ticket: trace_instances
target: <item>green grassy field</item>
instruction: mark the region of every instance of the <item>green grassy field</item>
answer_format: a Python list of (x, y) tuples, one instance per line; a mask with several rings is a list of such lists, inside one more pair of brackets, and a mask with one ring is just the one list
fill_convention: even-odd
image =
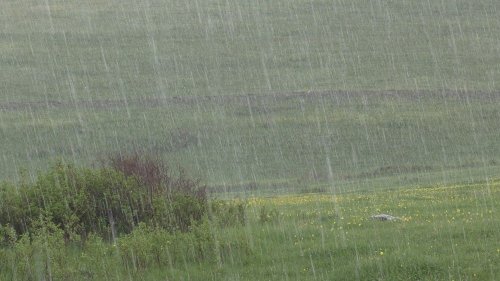
[(499, 175), (500, 151), (497, 137), (500, 133), (499, 120), (500, 35), (499, 4), (494, 1), (447, 1), (423, 3), (412, 1), (384, 2), (378, 1), (269, 1), (256, 3), (219, 1), (186, 3), (170, 1), (23, 1), (1, 2), (0, 33), (0, 141), (2, 145), (0, 178), (14, 180), (19, 170), (26, 169), (31, 173), (44, 169), (52, 159), (62, 157), (78, 163), (88, 164), (110, 152), (138, 149), (160, 156), (173, 165), (180, 164), (219, 191), (321, 189), (328, 181), (330, 170), (325, 163), (330, 160), (333, 179), (347, 190), (367, 189), (375, 185), (397, 186), (482, 180)]
[(173, 166), (179, 164), (211, 186), (213, 190), (241, 193), (299, 191), (324, 188), (332, 180), (345, 191), (383, 187), (409, 186), (481, 180), (500, 176), (500, 148), (498, 138), (500, 131), (500, 98), (495, 95), (465, 93), (443, 97), (425, 93), (401, 93), (397, 94), (328, 92), (323, 94), (296, 94), (278, 98), (262, 97), (228, 97), (209, 100), (174, 99), (131, 103), (126, 107), (120, 104), (103, 104), (99, 106), (73, 108), (64, 104), (55, 105), (48, 110), (43, 108), (3, 110), (0, 114), (4, 153), (1, 165), (2, 176), (14, 180), (18, 168), (26, 168), (30, 171), (41, 170), (54, 158), (62, 157), (78, 163), (91, 164), (108, 153), (137, 150), (162, 157)]
[[(499, 215), (500, 181), (492, 181), (465, 185), (437, 186), (396, 191), (339, 195), (319, 194), (252, 198), (246, 201), (247, 221), (245, 225), (222, 227), (214, 223), (203, 229), (216, 240), (207, 250), (206, 258), (197, 261), (199, 240), (180, 239), (164, 234), (166, 243), (158, 244), (162, 232), (146, 232), (140, 229), (130, 235), (120, 238), (116, 246), (91, 238), (83, 248), (66, 247), (62, 240), (51, 236), (41, 244), (34, 243), (30, 246), (22, 239), (16, 247), (0, 248), (3, 264), (0, 270), (1, 280), (28, 280), (52, 277), (56, 280), (317, 280), (498, 280), (500, 273)], [(368, 218), (377, 213), (387, 213), (400, 217), (400, 221), (388, 222), (374, 221)]]
[(353, 1), (273, 1), (258, 3), (216, 1), (187, 3), (168, 1), (35, 1), (1, 2), (0, 58), (0, 123), (2, 151), (0, 178), (15, 180), (18, 171), (25, 168), (32, 173), (45, 168), (52, 159), (60, 157), (87, 164), (110, 152), (140, 149), (162, 157), (173, 165), (180, 164), (218, 190), (284, 190), (321, 189), (328, 181), (326, 162), (330, 161), (334, 180), (347, 190), (371, 188), (374, 178), (399, 186), (419, 184), (472, 181), (500, 175), (499, 116), (500, 37), (499, 4), (494, 1), (443, 1), (434, 3)]
[[(157, 156), (173, 167), (179, 165), (208, 185), (212, 197), (246, 201), (247, 224), (224, 227), (207, 220), (184, 234), (139, 227), (130, 234), (123, 234), (115, 245), (93, 235), (84, 243), (68, 243), (61, 231), (42, 224), (35, 232), (11, 242), (8, 233), (0, 233), (0, 280), (498, 280), (500, 276), (499, 216), (500, 188), (500, 1), (490, 0), (393, 1), (365, 0), (266, 0), (262, 1), (84, 0), (0, 0), (0, 181), (10, 181), (0, 188), (26, 184), (23, 170), (32, 180), (58, 158), (87, 167), (112, 154), (138, 152)], [(377, 222), (367, 218), (376, 213), (389, 213), (402, 219), (396, 222)]]
[(41, 1), (7, 0), (1, 3), (1, 83), (3, 87), (1, 101), (16, 100), (28, 101), (95, 99), (153, 96), (238, 94), (245, 93), (277, 93), (301, 90), (340, 89), (348, 90), (425, 89), (499, 90), (500, 58), (498, 50), (500, 29), (499, 4), (493, 0), (466, 1), (453, 0), (421, 2), (409, 1), (369, 1), (365, 0), (343, 1), (288, 1), (284, 0), (255, 2), (237, 1), (201, 1), (181, 3), (169, 0), (135, 1), (119, 1), (91, 0), (71, 2), (60, 0)]

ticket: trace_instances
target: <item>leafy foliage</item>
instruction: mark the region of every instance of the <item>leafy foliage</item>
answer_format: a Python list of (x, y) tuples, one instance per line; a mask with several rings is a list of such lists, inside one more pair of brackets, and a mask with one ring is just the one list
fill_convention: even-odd
[(0, 223), (4, 243), (13, 238), (7, 226), (15, 230), (16, 234), (32, 233), (35, 222), (41, 217), (50, 218), (50, 222), (62, 230), (66, 241), (71, 241), (73, 236), (86, 237), (92, 233), (96, 233), (102, 237), (113, 240), (120, 235), (129, 233), (140, 223), (162, 228), (171, 232), (180, 231), (186, 232), (193, 224), (200, 221), (207, 214), (208, 202), (205, 187), (200, 185), (198, 181), (188, 178), (185, 172), (181, 171), (177, 177), (172, 176), (166, 166), (157, 161), (134, 155), (130, 156), (111, 157), (108, 165), (96, 169), (80, 168), (59, 161), (45, 173), (39, 175), (34, 183), (15, 186), (5, 184), (0, 187)]

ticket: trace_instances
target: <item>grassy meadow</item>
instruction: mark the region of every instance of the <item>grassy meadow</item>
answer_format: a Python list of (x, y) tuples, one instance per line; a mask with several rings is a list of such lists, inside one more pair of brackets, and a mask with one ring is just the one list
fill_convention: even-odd
[(1, 142), (0, 179), (17, 180), (18, 171), (25, 169), (33, 176), (57, 157), (88, 165), (109, 152), (141, 150), (163, 157), (171, 165), (182, 165), (218, 190), (238, 191), (251, 189), (284, 190), (321, 189), (328, 181), (330, 170), (325, 163), (330, 162), (333, 179), (349, 190), (372, 188), (372, 178), (397, 186), (482, 180), (499, 176), (500, 150), (498, 143), (499, 128), (500, 27), (497, 1), (447, 1), (419, 3), (412, 1), (280, 1), (248, 2), (200, 1), (180, 3), (173, 1), (33, 1), (3, 1), (0, 5), (0, 133)]
[(262, 97), (228, 97), (197, 102), (190, 99), (173, 99), (130, 104), (126, 107), (107, 104), (102, 107), (80, 107), (75, 111), (61, 105), (48, 109), (6, 110), (0, 113), (3, 135), (2, 176), (15, 181), (18, 169), (27, 168), (30, 172), (41, 170), (54, 159), (60, 157), (81, 164), (93, 163), (109, 153), (139, 150), (149, 154), (158, 155), (174, 166), (179, 164), (211, 186), (214, 191), (240, 193), (302, 191), (323, 189), (333, 180), (345, 191), (365, 190), (375, 187), (389, 187), (473, 181), (500, 176), (500, 147), (497, 142), (500, 131), (500, 97), (494, 95), (461, 93), (443, 97), (409, 93), (326, 93), (295, 94), (280, 98)]
[(72, 2), (61, 0), (6, 0), (1, 3), (1, 81), (3, 95), (0, 101), (29, 101), (130, 98), (195, 95), (202, 96), (226, 94), (275, 94), (300, 90), (408, 90), (423, 89), (432, 90), (449, 89), (499, 91), (500, 63), (499, 47), (500, 36), (499, 3), (493, 0), (452, 0), (417, 2), (409, 0), (397, 1), (338, 0), (294, 1), (283, 0), (254, 2), (240, 1), (208, 1), (180, 2), (169, 0), (134, 1), (130, 0), (91, 0)]
[[(188, 236), (179, 237), (139, 227), (133, 233), (119, 239), (114, 246), (95, 237), (88, 240), (83, 248), (66, 247), (61, 239), (48, 239), (46, 248), (36, 243), (30, 247), (22, 238), (15, 247), (0, 249), (2, 259), (1, 280), (41, 280), (50, 275), (53, 280), (314, 280), (497, 280), (500, 275), (499, 215), (500, 181), (493, 181), (465, 185), (437, 186), (382, 192), (335, 195), (329, 194), (313, 194), (250, 198), (246, 200), (247, 220), (244, 225), (222, 226), (215, 223), (202, 227), (211, 239), (200, 235), (198, 227), (194, 233), (194, 237), (204, 237), (208, 240), (193, 240)], [(388, 213), (398, 216), (401, 220), (391, 222), (373, 221), (369, 217), (375, 213)], [(204, 259), (197, 260), (199, 244), (208, 241)]]
[[(0, 5), (0, 196), (0, 214), (5, 218), (33, 212), (17, 205), (24, 200), (19, 190), (32, 185), (50, 188), (51, 164), (60, 161), (92, 168), (111, 155), (137, 153), (156, 156), (174, 170), (179, 166), (208, 186), (211, 205), (219, 199), (245, 206), (245, 223), (224, 223), (225, 219), (209, 212), (186, 231), (172, 231), (132, 221), (133, 231), (119, 234), (115, 242), (97, 234), (69, 237), (65, 224), (51, 224), (48, 210), (29, 223), (32, 229), (21, 235), (0, 220), (0, 280), (471, 280), (498, 280), (500, 276), (500, 204), (500, 0), (391, 1), (345, 0), (182, 1), (164, 0), (1, 0)], [(394, 222), (372, 221), (370, 215), (386, 212), (401, 219)], [(53, 206), (57, 212), (73, 206), (62, 199)], [(111, 227), (113, 221), (103, 213), (99, 224)], [(30, 194), (45, 206), (48, 194)], [(98, 180), (82, 176), (87, 189)], [(122, 178), (127, 185), (142, 187), (134, 179)], [(54, 199), (72, 193), (53, 192)], [(60, 219), (69, 224), (76, 219), (70, 216)]]

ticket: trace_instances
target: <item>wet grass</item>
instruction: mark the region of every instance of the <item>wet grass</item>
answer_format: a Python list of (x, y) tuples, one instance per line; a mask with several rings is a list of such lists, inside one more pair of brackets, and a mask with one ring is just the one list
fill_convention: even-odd
[(51, 159), (62, 157), (76, 163), (88, 164), (111, 152), (140, 150), (148, 154), (159, 155), (171, 165), (181, 165), (210, 185), (213, 191), (252, 194), (289, 191), (304, 192), (316, 188), (328, 188), (331, 179), (346, 192), (372, 189), (483, 180), (499, 175), (500, 151), (497, 138), (500, 133), (499, 97), (479, 92), (445, 92), (447, 96), (434, 92), (413, 93), (351, 92), (322, 92), (287, 95), (277, 98), (260, 96), (220, 97), (196, 100), (184, 98), (150, 101), (129, 101), (128, 108), (122, 104), (108, 104), (101, 107), (74, 107), (64, 104), (47, 108), (25, 107), (0, 111), (3, 150), (0, 173), (5, 178), (15, 179), (18, 171), (25, 167), (34, 175), (36, 170), (42, 170)]
[[(237, 243), (223, 246), (225, 260), (180, 263), (166, 267), (149, 266), (146, 271), (122, 265), (111, 245), (96, 244), (96, 249), (62, 251), (76, 264), (83, 264), (74, 272), (65, 272), (74, 279), (189, 280), (376, 280), (494, 280), (499, 278), (498, 183), (467, 184), (500, 176), (500, 104), (499, 100), (500, 70), (500, 2), (488, 0), (400, 1), (261, 1), (257, 2), (199, 1), (49, 1), (5, 0), (0, 3), (0, 158), (0, 179), (16, 180), (19, 170), (27, 169), (32, 178), (54, 158), (63, 158), (86, 165), (112, 152), (140, 150), (163, 158), (173, 165), (180, 164), (209, 184), (218, 197), (233, 197), (296, 192), (306, 195), (250, 199), (248, 226), (229, 229), (212, 229), (219, 238)], [(380, 211), (403, 217), (403, 221), (390, 223), (368, 221), (367, 216)], [(16, 280), (3, 269), (15, 266), (2, 264), (0, 280)], [(334, 189), (339, 195), (336, 200), (330, 195)], [(403, 189), (419, 185), (431, 188)]]
[[(118, 252), (114, 246), (90, 241), (84, 250), (70, 249), (61, 253), (53, 250), (51, 267), (54, 275), (63, 276), (70, 274), (72, 280), (175, 280), (496, 280), (500, 275), (499, 221), (500, 180), (462, 185), (438, 186), (362, 194), (347, 194), (335, 196), (331, 193), (266, 197), (256, 197), (247, 200), (247, 225), (222, 228), (213, 224), (208, 231), (218, 242), (213, 249), (218, 257), (197, 262), (192, 260), (190, 251), (182, 252), (175, 262), (148, 260), (143, 263), (130, 263), (124, 256), (134, 257), (134, 253)], [(398, 221), (391, 222), (373, 221), (369, 217), (380, 212), (400, 217)], [(0, 270), (1, 280), (14, 280), (11, 271), (14, 265), (7, 263)], [(159, 249), (169, 249), (173, 256), (176, 245), (155, 245)], [(15, 255), (5, 254), (14, 249), (3, 248), (0, 253), (15, 260)], [(148, 233), (135, 243), (148, 243)], [(136, 257), (142, 257), (149, 254), (137, 252)], [(57, 253), (65, 258), (59, 261)], [(16, 248), (20, 255), (23, 248)], [(191, 240), (179, 240), (180, 244)], [(22, 270), (22, 264), (15, 265)]]
[[(0, 140), (2, 147), (0, 178), (15, 179), (18, 170), (26, 168), (32, 173), (47, 166), (48, 159), (60, 157), (87, 164), (99, 156), (117, 150), (143, 149), (186, 167), (220, 190), (242, 189), (246, 186), (269, 188), (278, 185), (302, 189), (304, 185), (324, 182), (328, 179), (327, 157), (331, 163), (334, 179), (349, 185), (359, 185), (359, 179), (388, 177), (397, 182), (404, 173), (415, 180), (400, 180), (399, 185), (415, 184), (427, 177), (448, 181), (447, 171), (458, 168), (471, 171), (457, 180), (482, 179), (496, 174), (490, 172), (500, 161), (500, 151), (495, 137), (499, 134), (498, 90), (500, 25), (498, 13), (500, 4), (493, 1), (442, 1), (438, 3), (342, 1), (272, 1), (268, 3), (223, 2), (178, 3), (174, 1), (80, 1), (72, 3), (56, 0), (47, 1), (42, 4), (22, 0), (1, 2), (0, 65), (2, 92), (0, 99)], [(387, 90), (401, 90), (395, 97), (379, 94)]]
[(171, 0), (157, 0), (140, 3), (133, 1), (76, 1), (53, 0), (41, 3), (26, 0), (10, 1), (1, 3), (0, 33), (2, 101), (22, 100), (30, 101), (149, 97), (154, 96), (239, 94), (244, 93), (279, 93), (302, 90), (341, 89), (347, 90), (426, 89), (499, 90), (500, 58), (498, 50), (500, 38), (500, 4), (491, 0), (468, 1), (464, 0), (419, 3), (409, 0), (394, 2), (356, 0), (352, 1), (289, 1), (285, 0), (249, 3), (245, 1), (223, 1), (179, 3)]
[[(470, 185), (443, 186), (364, 194), (343, 195), (336, 197), (329, 194), (259, 198), (249, 201), (251, 205), (262, 207), (275, 208), (280, 214), (259, 228), (262, 233), (275, 233), (276, 239), (261, 248), (268, 265), (276, 264), (275, 273), (278, 277), (281, 270), (290, 274), (290, 279), (335, 280), (494, 280), (498, 278), (500, 261), (500, 253), (498, 247), (498, 204), (494, 198), (498, 198), (500, 189), (497, 182)], [(402, 218), (397, 222), (370, 221), (369, 216), (381, 213), (388, 213)], [(295, 256), (297, 262), (295, 266), (286, 263), (286, 259)], [(264, 234), (255, 241), (269, 241)], [(278, 241), (282, 243), (281, 248), (277, 249)], [(267, 266), (268, 270), (273, 270), (273, 266)]]
[[(371, 186), (371, 180), (384, 179), (393, 186), (476, 180), (497, 175), (500, 152), (496, 136), (500, 135), (498, 103), (500, 4), (494, 1), (446, 1), (422, 3), (407, 0), (398, 2), (334, 1), (275, 1), (254, 3), (218, 1), (189, 3), (170, 1), (69, 1), (53, 0), (40, 3), (22, 0), (1, 2), (0, 33), (0, 141), (1, 145), (0, 178), (15, 179), (19, 170), (26, 168), (33, 175), (55, 157), (68, 158), (75, 162), (88, 163), (109, 152), (141, 149), (186, 167), (218, 190), (279, 189), (301, 190), (310, 185), (321, 185), (328, 181), (327, 158), (331, 164), (334, 179), (341, 185), (362, 189)], [(380, 94), (388, 90), (401, 90), (393, 96)]]

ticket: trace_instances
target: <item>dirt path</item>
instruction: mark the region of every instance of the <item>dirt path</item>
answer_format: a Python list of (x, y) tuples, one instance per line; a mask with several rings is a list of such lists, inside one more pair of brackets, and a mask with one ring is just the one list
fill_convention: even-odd
[(259, 101), (263, 102), (268, 101), (276, 102), (297, 99), (312, 100), (326, 98), (331, 99), (335, 99), (340, 101), (363, 97), (368, 98), (380, 98), (413, 101), (418, 101), (431, 98), (434, 99), (445, 99), (469, 101), (500, 102), (500, 92), (466, 91), (452, 91), (448, 90), (438, 91), (407, 91), (395, 90), (393, 91), (309, 91), (287, 92), (277, 92), (266, 94), (249, 94), (227, 95), (197, 96), (148, 97), (144, 97), (125, 99), (101, 99), (66, 101), (59, 100), (37, 101), (18, 101), (0, 102), (0, 111), (22, 111), (39, 109), (78, 108), (101, 109), (120, 108), (128, 106), (136, 106), (153, 107), (177, 104), (183, 104), (190, 105), (202, 103), (213, 103), (217, 104), (232, 103), (248, 103), (248, 101)]

